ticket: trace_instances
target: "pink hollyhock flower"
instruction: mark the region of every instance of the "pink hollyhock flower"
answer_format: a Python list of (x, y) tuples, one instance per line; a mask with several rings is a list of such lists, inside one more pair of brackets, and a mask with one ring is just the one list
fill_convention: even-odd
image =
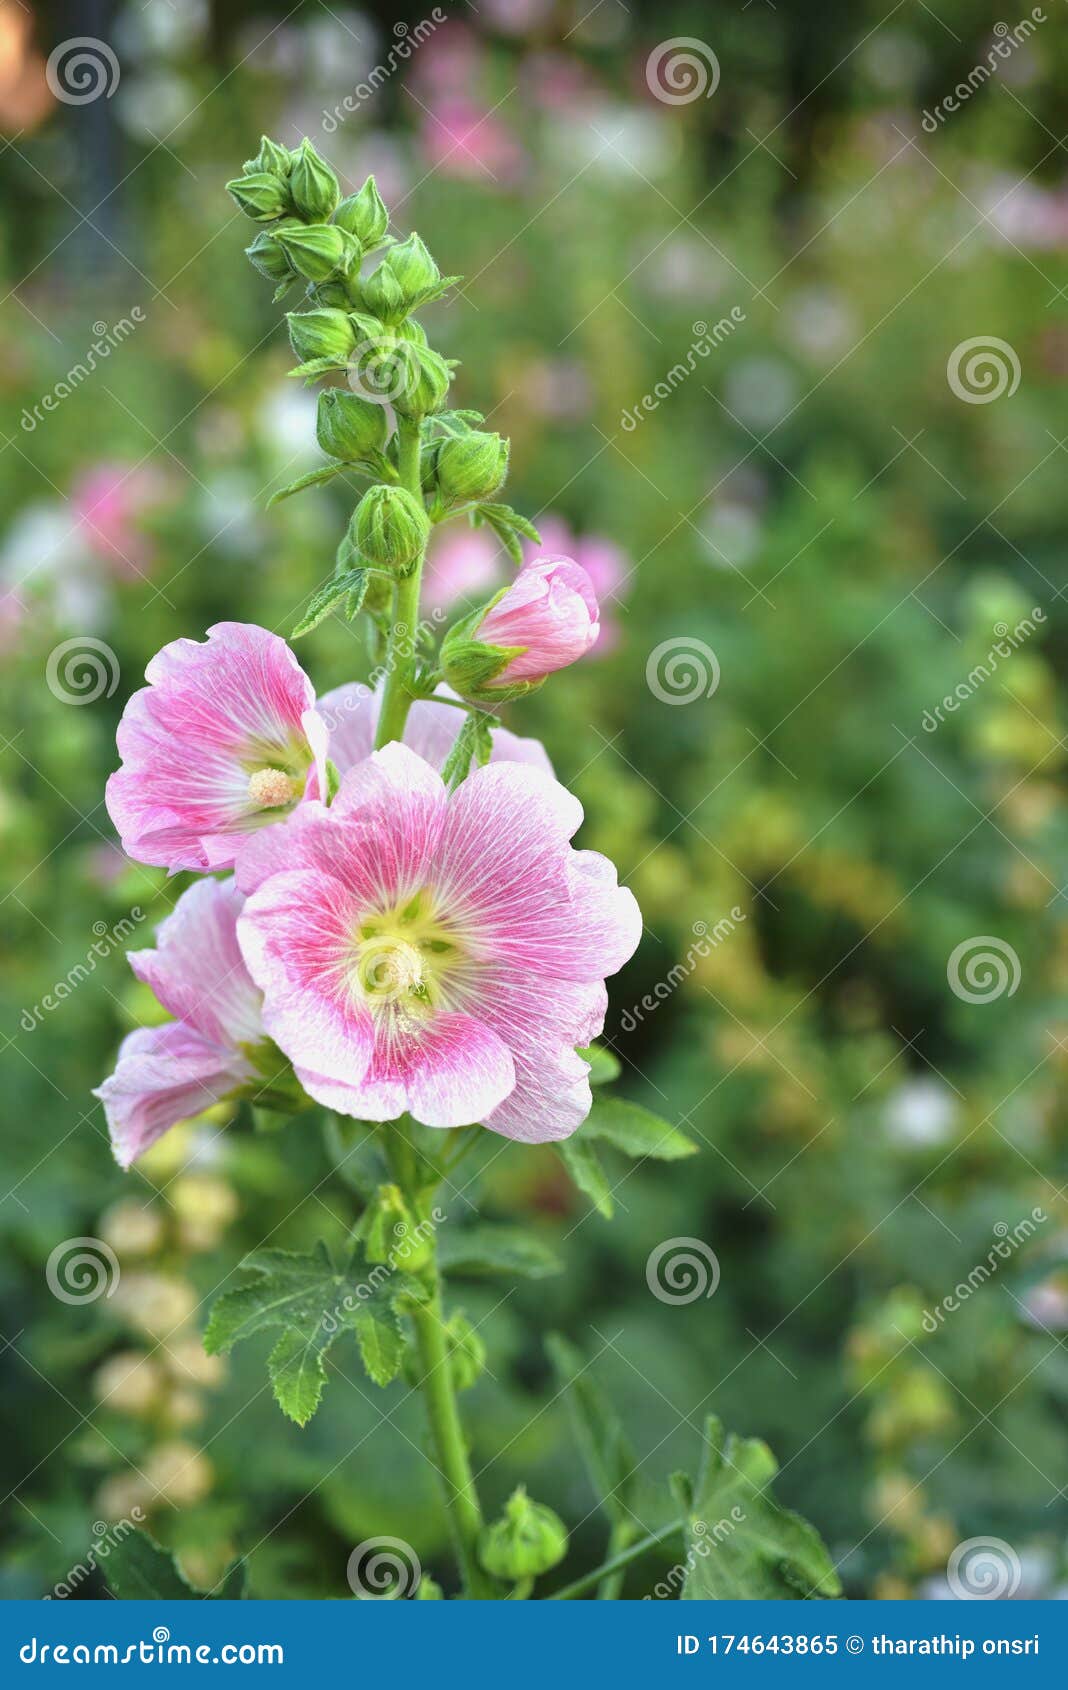
[(248, 1085), (258, 1072), (249, 1054), (265, 1040), (260, 1011), (260, 995), (247, 972), (236, 939), (235, 922), (243, 901), (232, 883), (208, 879), (189, 887), (157, 931), (158, 948), (128, 953), (132, 969), (177, 1020), (158, 1027), (137, 1029), (123, 1040), (114, 1073), (94, 1093), (104, 1104), (115, 1157), (124, 1169), (176, 1122), (197, 1114)]
[(584, 656), (596, 642), (600, 631), (597, 597), (587, 572), (569, 557), (542, 557), (523, 566), (512, 585), (493, 603), (471, 633), (480, 644), (506, 648), (523, 648), (487, 686), (502, 687), (518, 681), (538, 680)]
[(392, 1120), (406, 1110), (429, 1127), (480, 1123), (506, 1136), (531, 1141), (565, 1138), (579, 1126), (591, 1106), (587, 1064), (574, 1052), (601, 1031), (606, 1004), (604, 977), (618, 970), (636, 948), (642, 924), (636, 902), (606, 859), (568, 844), (583, 816), (580, 804), (539, 769), (503, 761), (476, 769), (450, 797), (437, 773), (408, 747), (393, 742), (348, 772), (331, 807), (308, 803), (247, 848), (240, 865), (244, 882), (255, 887), (238, 922), (239, 941), (251, 975), (264, 992), (264, 1027), (299, 1068), (309, 1094), (326, 1105), (364, 1119)]
[(484, 182), (488, 176), (494, 182), (513, 181), (519, 176), (525, 157), (523, 149), (502, 121), (489, 108), (461, 95), (449, 95), (436, 101), (433, 108), (425, 108), (421, 124), (421, 138), (424, 153), (431, 167), (453, 177)]
[[(298, 1101), (284, 1056), (271, 1045), (262, 1020), (262, 996), (248, 972), (237, 941), (236, 926), (244, 901), (233, 880), (208, 879), (190, 886), (157, 930), (157, 948), (128, 953), (131, 968), (176, 1020), (157, 1027), (137, 1029), (123, 1040), (114, 1073), (93, 1093), (103, 1101), (115, 1157), (125, 1169), (172, 1126), (226, 1099), (238, 1097), (266, 1100), (273, 1091)], [(295, 1077), (307, 1090), (323, 1081), (299, 1068)]]
[(252, 624), (220, 623), (209, 629), (205, 643), (183, 638), (164, 647), (147, 666), (148, 685), (127, 702), (116, 738), (123, 765), (107, 782), (107, 808), (127, 853), (138, 861), (170, 869), (216, 870), (232, 867), (238, 850), (251, 831), (275, 820), (312, 792), (325, 790), (326, 728), (316, 710), (313, 687), (284, 640)]
[(477, 594), (496, 584), (500, 574), (500, 548), (485, 529), (472, 529), (461, 527), (439, 531), (440, 536), (432, 541), (424, 569), (423, 583), (425, 603), (432, 609), (446, 610), (459, 598)]
[(616, 599), (632, 572), (624, 552), (607, 537), (593, 533), (578, 538), (562, 518), (551, 514), (536, 521), (542, 541), (537, 548), (533, 542), (523, 542), (525, 557), (529, 562), (543, 552), (572, 558), (585, 570), (591, 581), (598, 600), (601, 633), (597, 642), (596, 656), (604, 656), (618, 645), (621, 635), (620, 621), (607, 609), (606, 600)]
[[(373, 691), (361, 683), (348, 683), (323, 696), (316, 707), (328, 729), (331, 758), (342, 776), (373, 752), (382, 694), (381, 685)], [(452, 706), (431, 700), (419, 700), (410, 707), (403, 742), (438, 771), (442, 769), (462, 724), (462, 715)], [(505, 761), (529, 764), (551, 776), (554, 768), (539, 740), (517, 736), (502, 727), (494, 731), (491, 761)], [(455, 696), (446, 687), (437, 689), (443, 697)]]

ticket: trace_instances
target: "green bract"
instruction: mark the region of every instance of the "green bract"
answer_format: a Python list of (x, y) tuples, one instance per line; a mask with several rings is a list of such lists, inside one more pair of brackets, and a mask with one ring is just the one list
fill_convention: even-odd
[(484, 1569), (495, 1577), (511, 1580), (537, 1577), (559, 1563), (567, 1553), (568, 1533), (563, 1523), (551, 1509), (530, 1500), (524, 1487), (520, 1485), (509, 1499), (501, 1519), (484, 1529), (479, 1541), (479, 1558)]
[(339, 184), (334, 171), (320, 156), (306, 137), (295, 157), (289, 181), (289, 188), (296, 211), (311, 222), (325, 222), (333, 213), (339, 197)]
[(507, 474), (509, 443), (497, 434), (472, 430), (468, 433), (450, 438), (442, 442), (437, 457), (437, 484), (442, 498), (449, 503), (464, 503), (488, 498), (499, 489)]
[(370, 488), (361, 500), (353, 519), (352, 539), (362, 559), (378, 567), (405, 572), (421, 557), (429, 530), (429, 521), (420, 501), (404, 488), (381, 485)]
[(292, 209), (286, 187), (275, 174), (264, 171), (250, 173), (226, 183), (227, 189), (241, 210), (252, 219), (261, 222), (272, 222)]
[(356, 462), (381, 449), (385, 444), (388, 431), (388, 423), (384, 407), (341, 388), (329, 388), (319, 395), (317, 419), (317, 439), (322, 450), (332, 457), (349, 462)]
[(355, 338), (351, 322), (345, 312), (333, 307), (321, 307), (307, 312), (287, 313), (290, 341), (295, 355), (302, 361), (317, 358), (328, 358), (344, 364), (355, 343)]
[(358, 257), (358, 249), (351, 236), (332, 224), (317, 223), (304, 225), (297, 224), (278, 231), (277, 238), (297, 271), (313, 282), (322, 283), (346, 271), (350, 263)]
[(354, 236), (365, 253), (373, 251), (381, 245), (388, 231), (389, 213), (378, 192), (374, 177), (370, 176), (358, 193), (345, 198), (336, 206), (334, 221)]

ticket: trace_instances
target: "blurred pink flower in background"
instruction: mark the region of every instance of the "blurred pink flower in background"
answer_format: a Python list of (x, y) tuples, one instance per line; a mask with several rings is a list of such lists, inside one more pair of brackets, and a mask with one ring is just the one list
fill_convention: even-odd
[(432, 168), (458, 178), (515, 182), (525, 160), (524, 151), (500, 117), (488, 107), (465, 96), (450, 95), (435, 102), (432, 108), (425, 108), (421, 114), (420, 135), (423, 152)]
[(140, 525), (144, 516), (162, 497), (163, 487), (158, 473), (149, 468), (104, 462), (90, 467), (77, 478), (70, 492), (70, 507), (88, 548), (121, 575), (143, 575), (153, 561), (153, 549)]
[(503, 551), (487, 529), (475, 529), (458, 524), (439, 533), (430, 546), (423, 578), (426, 603), (431, 610), (446, 610), (458, 599), (477, 595), (497, 585), (503, 572)]
[(619, 644), (623, 627), (613, 610), (632, 570), (629, 560), (621, 549), (607, 537), (593, 533), (578, 538), (563, 518), (551, 513), (535, 520), (542, 543), (523, 542), (526, 561), (545, 555), (562, 555), (574, 560), (589, 576), (598, 600), (600, 613), (600, 635), (592, 655), (605, 655)]
[(16, 595), (9, 591), (1, 591), (0, 596), (0, 654), (7, 654), (17, 649), (19, 634), (26, 615), (25, 607)]

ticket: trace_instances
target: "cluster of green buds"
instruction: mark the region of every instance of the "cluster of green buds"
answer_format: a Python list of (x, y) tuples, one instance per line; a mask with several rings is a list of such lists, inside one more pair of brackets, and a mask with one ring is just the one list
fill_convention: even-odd
[[(246, 253), (257, 270), (277, 285), (276, 299), (302, 284), (305, 297), (286, 314), (297, 379), (341, 378), (318, 395), (317, 440), (328, 461), (274, 495), (275, 500), (343, 474), (360, 473), (373, 482), (356, 505), (337, 551), (334, 578), (319, 589), (294, 633), (303, 634), (336, 609), (369, 615), (378, 660), (391, 636), (393, 595), (419, 570), (433, 525), (460, 517), (489, 526), (518, 565), (522, 559), (520, 538), (539, 539), (532, 526), (498, 499), (509, 468), (509, 441), (486, 428), (481, 412), (448, 408), (455, 364), (432, 347), (414, 313), (443, 294), (459, 277), (444, 277), (417, 232), (400, 241), (390, 235), (390, 215), (371, 176), (356, 193), (343, 198), (337, 176), (307, 138), (294, 150), (264, 136), (258, 153), (227, 186), (239, 208), (259, 226)], [(471, 667), (450, 661), (447, 665), (422, 650), (405, 685), (410, 696), (429, 696), (440, 681)], [(464, 757), (488, 755), (487, 733), (480, 727), (464, 741)], [(471, 708), (515, 694), (509, 692), (461, 689)], [(493, 648), (497, 668), (513, 653)], [(419, 620), (393, 610), (396, 625)]]

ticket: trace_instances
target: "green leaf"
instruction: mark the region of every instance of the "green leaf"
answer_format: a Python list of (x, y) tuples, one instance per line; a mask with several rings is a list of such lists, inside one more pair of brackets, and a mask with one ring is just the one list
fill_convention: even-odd
[(698, 1147), (689, 1137), (666, 1121), (638, 1105), (622, 1100), (605, 1098), (595, 1101), (590, 1114), (578, 1133), (587, 1139), (603, 1140), (634, 1159), (651, 1158), (667, 1161), (679, 1160), (696, 1153)]
[[(230, 1350), (235, 1344), (269, 1328), (283, 1328), (267, 1362), (274, 1395), (284, 1413), (303, 1426), (318, 1407), (326, 1380), (325, 1357), (342, 1329), (356, 1330), (363, 1351), (368, 1342), (372, 1360), (367, 1369), (376, 1383), (386, 1383), (397, 1371), (402, 1346), (392, 1300), (405, 1289), (406, 1277), (384, 1265), (370, 1266), (357, 1251), (342, 1269), (336, 1267), (322, 1241), (312, 1252), (300, 1254), (274, 1249), (259, 1250), (241, 1265), (256, 1276), (251, 1282), (218, 1298), (212, 1308), (203, 1344), (209, 1355)], [(389, 1368), (385, 1340), (365, 1337), (369, 1319), (397, 1333), (396, 1364)]]
[(516, 563), (522, 564), (522, 550), (519, 535), (531, 540), (536, 544), (540, 543), (540, 534), (533, 524), (506, 504), (491, 502), (477, 505), (472, 513), (471, 521), (477, 526), (483, 523), (491, 527)]
[(144, 1532), (134, 1531), (120, 1539), (109, 1551), (106, 1563), (106, 1581), (113, 1595), (120, 1600), (156, 1600), (195, 1599), (198, 1593), (189, 1585), (178, 1570), (171, 1554)]
[(681, 1594), (683, 1599), (809, 1599), (838, 1597), (842, 1588), (828, 1552), (815, 1528), (800, 1516), (777, 1503), (769, 1488), (779, 1464), (762, 1440), (726, 1436), (720, 1420), (710, 1415), (705, 1422), (706, 1453), (687, 1518), (687, 1574)]
[(614, 1204), (608, 1181), (600, 1162), (592, 1146), (576, 1134), (558, 1143), (555, 1147), (573, 1181), (584, 1193), (590, 1197), (599, 1213), (606, 1219), (611, 1219), (614, 1213)]
[[(332, 577), (319, 588), (313, 596), (304, 614), (291, 632), (290, 639), (299, 638), (319, 625), (344, 597), (351, 595), (347, 609), (348, 619), (352, 619), (362, 604), (367, 588), (367, 571), (362, 568), (353, 568)], [(356, 609), (352, 610), (352, 597), (357, 598)]]
[(566, 1388), (567, 1400), (580, 1453), (598, 1498), (613, 1524), (633, 1525), (634, 1517), (629, 1505), (632, 1495), (636, 1460), (620, 1420), (577, 1349), (559, 1335), (553, 1334), (547, 1339), (547, 1348), (562, 1389)]
[(377, 1123), (364, 1122), (348, 1117), (328, 1114), (324, 1124), (324, 1141), (327, 1152), (340, 1178), (363, 1198), (370, 1200), (381, 1185), (388, 1182), (390, 1176)]
[(268, 509), (285, 499), (311, 486), (323, 483), (328, 481), (352, 466), (342, 463), (332, 463), (317, 468), (302, 475), (292, 482), (272, 494), (268, 501)]
[(214, 1598), (222, 1600), (238, 1600), (246, 1598), (248, 1575), (247, 1563), (243, 1560), (237, 1560), (228, 1569), (219, 1585), (212, 1593)]
[(443, 1232), (440, 1238), (439, 1253), (442, 1268), (450, 1273), (469, 1276), (500, 1275), (511, 1277), (542, 1278), (562, 1271), (563, 1264), (555, 1252), (538, 1237), (518, 1227), (502, 1225), (480, 1224), (463, 1229)]
[(454, 791), (466, 778), (473, 760), (479, 767), (488, 763), (492, 752), (492, 738), (491, 725), (497, 725), (497, 719), (475, 710), (466, 716), (442, 770), (442, 777), (449, 791)]
[(358, 1310), (355, 1319), (355, 1329), (364, 1366), (371, 1380), (380, 1386), (386, 1386), (398, 1374), (404, 1354), (404, 1340), (396, 1325), (378, 1317), (369, 1310)]
[(590, 1064), (589, 1083), (593, 1086), (611, 1083), (618, 1077), (621, 1071), (621, 1065), (614, 1053), (599, 1044), (576, 1048), (576, 1054)]

